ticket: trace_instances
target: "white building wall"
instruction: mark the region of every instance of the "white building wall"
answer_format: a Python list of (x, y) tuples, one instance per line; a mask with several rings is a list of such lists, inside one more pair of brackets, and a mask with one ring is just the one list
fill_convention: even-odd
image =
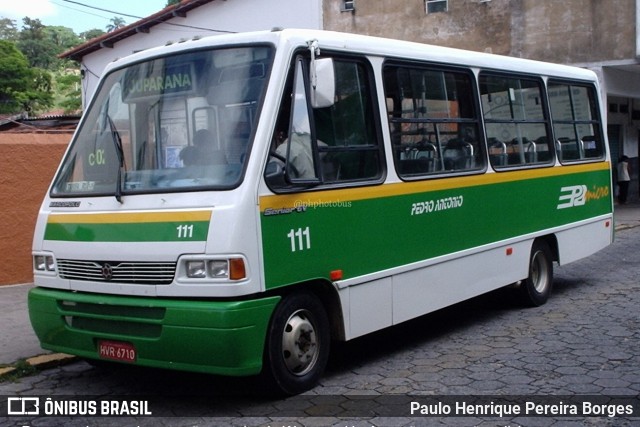
[[(104, 48), (83, 57), (82, 64), (84, 75), (82, 89), (83, 95), (83, 109), (87, 105), (96, 88), (99, 79), (106, 65), (110, 62), (141, 50), (197, 36), (207, 36), (221, 34), (228, 32), (242, 32), (258, 30), (266, 30), (276, 27), (322, 29), (322, 0), (215, 0), (189, 12), (185, 18), (176, 17), (166, 22), (151, 27), (149, 33), (139, 33), (114, 44), (114, 48)], [(171, 24), (181, 24), (187, 27)]]

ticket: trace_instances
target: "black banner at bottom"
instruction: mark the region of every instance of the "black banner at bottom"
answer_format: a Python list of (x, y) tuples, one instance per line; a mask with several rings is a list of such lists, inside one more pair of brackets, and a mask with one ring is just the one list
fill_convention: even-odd
[(42, 417), (69, 416), (130, 417), (240, 417), (257, 414), (280, 417), (329, 417), (352, 418), (389, 417), (484, 417), (512, 419), (518, 417), (581, 417), (628, 418), (640, 417), (640, 396), (497, 396), (405, 395), (317, 395), (307, 394), (283, 399), (253, 396), (246, 396), (229, 398), (179, 395), (137, 396), (0, 396), (0, 416), (6, 417), (21, 416)]

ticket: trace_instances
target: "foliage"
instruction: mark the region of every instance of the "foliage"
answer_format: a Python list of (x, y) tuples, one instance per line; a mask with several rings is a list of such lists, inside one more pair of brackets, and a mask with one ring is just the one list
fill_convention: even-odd
[[(60, 54), (85, 42), (105, 34), (102, 29), (92, 29), (76, 35), (71, 28), (60, 26), (46, 26), (40, 20), (27, 17), (22, 18), (22, 28), (18, 28), (15, 20), (0, 16), (0, 113), (16, 113), (25, 111), (33, 113), (41, 113), (52, 107), (63, 108), (66, 113), (74, 113), (81, 109), (81, 83), (79, 65), (74, 61), (59, 58)], [(127, 24), (122, 17), (114, 17), (109, 28), (114, 30)]]
[(18, 98), (20, 100), (23, 110), (32, 113), (44, 112), (53, 105), (52, 77), (49, 71), (37, 68), (31, 68), (29, 75), (30, 83), (28, 90)]
[(126, 24), (125, 20), (121, 17), (116, 16), (116, 17), (111, 18), (110, 22), (112, 23), (108, 25), (107, 25), (106, 29), (109, 33), (114, 31), (125, 26)]
[(23, 18), (23, 28), (19, 31), (14, 20), (0, 17), (0, 113), (15, 113), (25, 111), (32, 113), (41, 113), (54, 106), (61, 107), (67, 112), (76, 112), (81, 108), (80, 79), (78, 63), (58, 57), (61, 53), (97, 36), (104, 34), (102, 30), (94, 29), (77, 36), (71, 28), (60, 26), (45, 26), (37, 19)]
[(20, 111), (20, 107), (19, 94), (26, 92), (29, 86), (29, 76), (30, 70), (28, 62), (26, 58), (17, 48), (14, 43), (0, 39), (0, 113), (7, 113)]
[(167, 3), (165, 7), (166, 7), (180, 3), (181, 0), (167, 0)]
[(81, 82), (80, 74), (72, 71), (61, 72), (56, 76), (55, 81), (57, 90), (56, 91), (60, 99), (57, 104), (64, 109), (65, 113), (72, 113), (76, 112), (82, 108), (81, 97), (81, 92), (80, 88)]
[(42, 111), (52, 105), (52, 83), (50, 73), (46, 70), (30, 67), (24, 54), (19, 51), (14, 43), (0, 40), (0, 112), (5, 113), (11, 113), (23, 111), (33, 112)]
[(20, 359), (14, 364), (13, 369), (9, 371), (4, 375), (0, 377), (0, 383), (5, 382), (14, 382), (18, 380), (23, 377), (31, 375), (39, 371), (38, 369), (23, 359)]
[(17, 46), (25, 55), (28, 59), (31, 66), (51, 70), (55, 70), (64, 65), (64, 62), (58, 58), (59, 54), (81, 43), (81, 39), (70, 28), (61, 26), (45, 26), (37, 19), (31, 19), (26, 16), (23, 20), (23, 28), (19, 35), (17, 42)]
[(19, 33), (14, 20), (8, 19), (10, 18), (0, 18), (0, 40), (4, 40), (17, 41)]
[(83, 41), (87, 41), (105, 34), (105, 31), (95, 28), (97, 29), (93, 29), (80, 33), (79, 36)]
[(46, 35), (53, 43), (57, 48), (58, 54), (70, 49), (82, 43), (82, 38), (74, 33), (72, 29), (64, 26), (46, 26), (44, 29)]
[(48, 37), (44, 26), (39, 19), (33, 19), (26, 17), (23, 20), (23, 28), (19, 35), (17, 43), (18, 48), (22, 51), (27, 58), (31, 67), (36, 67), (46, 69), (53, 68), (55, 63), (57, 50), (53, 41)]

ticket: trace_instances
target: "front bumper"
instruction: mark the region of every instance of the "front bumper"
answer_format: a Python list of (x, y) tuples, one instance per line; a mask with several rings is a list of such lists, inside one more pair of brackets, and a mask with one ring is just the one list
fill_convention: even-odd
[(99, 359), (98, 340), (122, 341), (134, 345), (137, 357), (135, 364), (146, 366), (224, 375), (241, 376), (258, 374), (262, 368), (262, 359), (266, 333), (272, 312), (281, 297), (272, 297), (242, 301), (223, 301), (151, 298), (107, 295), (35, 288), (30, 291), (28, 299), (29, 313), (32, 325), (43, 348), (88, 358)]

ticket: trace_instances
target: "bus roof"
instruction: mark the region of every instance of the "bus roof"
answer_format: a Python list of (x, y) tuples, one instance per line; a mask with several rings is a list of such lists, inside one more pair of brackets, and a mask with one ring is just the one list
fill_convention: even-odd
[(486, 69), (511, 71), (548, 76), (596, 81), (596, 76), (593, 71), (582, 68), (533, 60), (413, 42), (370, 36), (322, 30), (300, 29), (276, 29), (269, 31), (261, 31), (209, 36), (158, 47), (139, 52), (115, 61), (108, 65), (106, 71), (146, 59), (193, 49), (234, 44), (271, 43), (278, 48), (293, 49), (303, 46), (310, 40), (318, 40), (320, 49), (324, 49), (391, 58), (420, 60), (444, 64)]

